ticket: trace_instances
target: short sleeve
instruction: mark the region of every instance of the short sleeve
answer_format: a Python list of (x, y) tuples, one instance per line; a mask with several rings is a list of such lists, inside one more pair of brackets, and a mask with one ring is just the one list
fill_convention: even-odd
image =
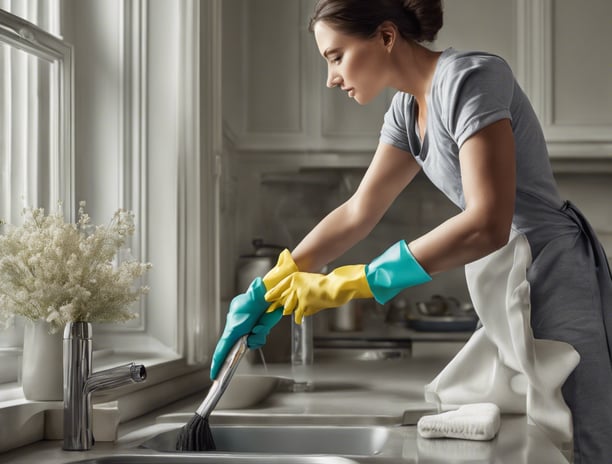
[(390, 105), (384, 116), (383, 124), (381, 129), (379, 141), (388, 144), (405, 151), (410, 152), (408, 136), (406, 115), (409, 108), (409, 95), (398, 91), (394, 96)]
[(503, 119), (511, 119), (510, 107), (514, 91), (515, 80), (510, 68), (504, 60), (498, 57), (490, 55), (481, 55), (457, 60), (450, 64), (444, 74), (445, 78), (440, 81), (438, 91), (443, 117), (448, 131), (459, 147), (469, 138), (484, 127)]

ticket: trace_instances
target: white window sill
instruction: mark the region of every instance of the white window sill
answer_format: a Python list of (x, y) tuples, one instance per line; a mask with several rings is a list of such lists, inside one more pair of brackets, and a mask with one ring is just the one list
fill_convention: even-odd
[[(182, 358), (167, 348), (162, 353), (153, 351), (103, 350), (94, 353), (94, 372), (130, 362), (143, 363), (147, 371), (147, 378), (144, 382), (94, 394), (94, 433), (98, 441), (114, 441), (118, 424), (127, 421), (185, 397), (206, 389), (210, 383), (208, 369), (201, 366), (188, 366)], [(0, 423), (14, 425), (0, 428), (0, 453), (44, 439), (62, 439), (61, 421), (63, 404), (61, 401), (52, 402), (30, 401), (24, 398), (22, 389), (17, 383), (0, 385)]]

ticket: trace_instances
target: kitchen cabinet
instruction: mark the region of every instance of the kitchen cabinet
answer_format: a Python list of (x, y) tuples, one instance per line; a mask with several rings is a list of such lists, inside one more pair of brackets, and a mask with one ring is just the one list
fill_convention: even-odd
[(607, 0), (590, 0), (579, 3), (563, 0), (512, 0), (448, 0), (445, 4), (445, 25), (436, 44), (440, 48), (451, 45), (456, 48), (481, 49), (501, 55), (508, 61), (521, 85), (528, 95), (542, 124), (551, 157), (555, 160), (597, 158), (604, 160), (612, 157), (612, 52), (609, 47), (612, 37), (612, 29), (609, 24), (612, 13), (612, 3)]
[(394, 92), (385, 92), (367, 106), (361, 106), (337, 89), (326, 88), (327, 67), (317, 49), (314, 37), (308, 30), (308, 21), (315, 4), (314, 0), (228, 0), (223, 3), (223, 22), (224, 130), (226, 138), (238, 151), (370, 151), (375, 148), (383, 116)]
[(612, 3), (607, 0), (590, 0), (578, 3), (565, 0), (512, 0), (446, 0), (445, 5), (445, 24), (435, 44), (439, 50), (449, 45), (459, 49), (479, 49), (498, 54), (506, 59), (513, 70), (520, 84), (527, 93), (542, 124), (552, 160), (596, 158), (603, 160), (612, 157), (612, 52), (609, 45), (612, 41), (612, 29), (609, 25), (612, 14)]
[[(325, 88), (326, 66), (307, 27), (316, 0), (225, 0), (223, 4), (223, 89), (224, 132), (227, 140), (237, 151), (294, 152), (370, 152), (376, 145), (383, 116), (394, 92), (390, 89), (368, 105), (360, 106), (341, 91)], [(433, 46), (438, 50), (450, 46), (460, 49), (479, 49), (499, 54), (508, 61), (521, 85), (529, 96), (542, 123), (553, 158), (612, 158), (612, 52), (609, 47), (612, 37), (609, 19), (612, 15), (612, 3), (607, 0), (590, 0), (578, 3), (565, 0), (447, 0), (445, 4), (445, 25)]]
[(609, 22), (612, 17), (612, 3), (608, 0), (592, 0), (578, 3), (564, 0), (542, 2), (533, 15), (541, 18), (537, 27), (543, 32), (539, 47), (534, 49), (533, 58), (534, 66), (533, 73), (535, 84), (534, 93), (540, 97), (539, 111), (552, 154), (561, 157), (612, 157), (612, 51), (609, 46), (612, 41), (612, 29)]

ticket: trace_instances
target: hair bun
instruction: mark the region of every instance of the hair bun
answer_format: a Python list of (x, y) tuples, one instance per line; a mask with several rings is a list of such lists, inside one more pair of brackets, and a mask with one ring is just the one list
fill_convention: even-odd
[(413, 37), (418, 41), (432, 41), (436, 39), (437, 34), (443, 25), (443, 9), (441, 0), (400, 0), (407, 14), (414, 16), (420, 30), (419, 37)]
[(324, 21), (334, 26), (338, 31), (366, 38), (372, 37), (383, 22), (392, 21), (397, 27), (401, 36), (405, 39), (421, 42), (434, 40), (443, 23), (443, 14), (441, 0), (318, 0), (309, 24), (309, 30), (314, 32), (314, 25), (319, 21)]

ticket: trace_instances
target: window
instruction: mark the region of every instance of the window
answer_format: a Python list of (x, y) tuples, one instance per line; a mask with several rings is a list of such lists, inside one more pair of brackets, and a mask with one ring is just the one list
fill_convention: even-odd
[[(135, 211), (137, 236), (132, 244), (132, 254), (139, 259), (152, 262), (154, 267), (147, 276), (151, 292), (138, 309), (142, 317), (130, 324), (109, 324), (94, 327), (94, 367), (120, 361), (122, 355), (149, 366), (153, 358), (165, 357), (203, 366), (207, 364), (219, 330), (217, 198), (220, 133), (220, 79), (219, 30), (220, 2), (137, 0), (123, 2), (60, 0), (61, 32), (66, 42), (74, 44), (74, 153), (72, 193), (73, 202), (86, 201), (89, 214), (96, 223), (106, 221), (119, 206)], [(0, 382), (14, 379), (22, 328), (17, 326), (11, 333), (0, 334), (3, 353), (14, 361), (0, 363)], [(48, 118), (52, 124), (56, 115), (52, 110)], [(201, 61), (212, 62), (212, 66), (201, 66)], [(29, 4), (47, 0), (23, 0)]]
[[(1, 170), (0, 191), (0, 217), (7, 223), (21, 223), (21, 209), (26, 205), (41, 206), (47, 210), (61, 200), (68, 209), (72, 207), (72, 188), (71, 173), (72, 165), (71, 106), (71, 50), (69, 46), (45, 31), (56, 33), (59, 25), (59, 3), (55, 1), (34, 0), (22, 1), (4, 1), (0, 2), (2, 24), (0, 28), (0, 161)], [(20, 348), (23, 340), (23, 321), (16, 320), (14, 328), (0, 331), (0, 383), (15, 382), (18, 377)], [(39, 29), (23, 19), (39, 24)]]

